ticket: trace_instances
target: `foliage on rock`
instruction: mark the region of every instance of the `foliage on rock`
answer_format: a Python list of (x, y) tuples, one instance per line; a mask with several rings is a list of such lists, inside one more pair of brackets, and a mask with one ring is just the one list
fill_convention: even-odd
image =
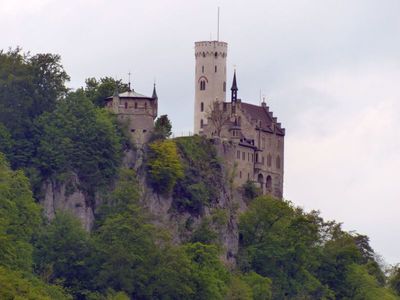
[(184, 176), (178, 180), (173, 193), (173, 199), (178, 210), (186, 210), (195, 214), (201, 214), (205, 206), (209, 205), (216, 200), (220, 195), (223, 184), (223, 178), (221, 164), (214, 147), (206, 138), (195, 135), (191, 137), (183, 137), (174, 139), (178, 146), (179, 152), (184, 168)]
[(175, 141), (171, 140), (167, 140), (161, 141), (159, 140), (149, 144), (149, 149), (147, 166), (148, 170), (148, 178), (151, 185), (157, 193), (165, 195), (169, 194), (174, 188), (176, 182), (184, 176), (182, 164), (179, 157)]

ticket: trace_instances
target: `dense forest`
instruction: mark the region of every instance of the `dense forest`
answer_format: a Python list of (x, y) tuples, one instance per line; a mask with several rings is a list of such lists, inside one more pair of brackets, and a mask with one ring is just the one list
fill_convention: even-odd
[[(63, 69), (60, 56), (51, 54), (28, 54), (18, 48), (0, 52), (0, 299), (361, 299), (400, 299), (400, 267), (387, 268), (371, 247), (367, 236), (342, 230), (340, 223), (324, 220), (317, 211), (306, 212), (289, 201), (260, 196), (257, 187), (250, 182), (240, 189), (248, 208), (238, 214), (238, 249), (234, 264), (225, 263), (218, 228), (228, 222), (226, 212), (221, 209), (203, 220), (196, 228), (189, 221), (184, 225), (190, 234), (181, 242), (176, 242), (171, 231), (159, 225), (143, 203), (145, 184), (157, 194), (172, 197), (175, 214), (203, 216), (218, 196), (223, 179), (229, 184), (229, 176), (220, 176), (223, 166), (212, 144), (200, 136), (171, 139), (171, 124), (166, 115), (158, 118), (151, 141), (146, 150), (144, 167), (138, 171), (123, 165), (124, 152), (136, 149), (123, 127), (103, 106), (103, 100), (118, 88), (121, 92), (127, 89), (126, 84), (108, 77), (99, 79), (87, 78), (85, 86), (74, 91), (66, 87), (69, 77)], [(81, 189), (93, 201), (100, 192), (102, 202), (96, 206), (94, 227), (88, 233), (73, 214), (60, 210), (51, 221), (45, 217), (40, 202), (43, 182), (49, 178), (62, 182), (72, 173), (78, 175)], [(71, 185), (66, 192), (77, 188)]]

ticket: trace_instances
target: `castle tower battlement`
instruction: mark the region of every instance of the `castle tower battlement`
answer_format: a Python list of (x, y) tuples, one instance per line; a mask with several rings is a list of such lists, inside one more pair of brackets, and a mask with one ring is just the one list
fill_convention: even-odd
[(224, 102), (226, 98), (226, 64), (227, 50), (228, 46), (226, 42), (218, 41), (199, 41), (195, 43), (195, 58), (196, 62), (195, 69), (195, 97), (194, 120), (194, 133), (198, 133), (202, 132), (202, 128), (207, 124), (207, 111), (209, 111), (214, 101)]

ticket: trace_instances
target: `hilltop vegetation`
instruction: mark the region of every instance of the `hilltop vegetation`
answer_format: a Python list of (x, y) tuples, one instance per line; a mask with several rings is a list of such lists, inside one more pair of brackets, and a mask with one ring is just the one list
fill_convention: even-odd
[[(68, 78), (57, 55), (45, 54), (29, 56), (18, 49), (0, 53), (0, 162), (0, 299), (7, 299), (400, 299), (400, 270), (394, 267), (389, 274), (385, 274), (366, 236), (343, 231), (339, 223), (323, 220), (316, 211), (306, 212), (287, 201), (258, 195), (257, 189), (250, 183), (244, 187), (249, 205), (247, 210), (241, 213), (234, 209), (228, 213), (217, 206), (222, 190), (228, 190), (222, 162), (218, 157), (216, 149), (207, 139), (198, 136), (170, 139), (171, 125), (166, 115), (159, 118), (152, 141), (145, 154), (145, 170), (140, 175), (122, 165), (123, 153), (131, 147), (123, 129), (102, 106), (102, 99), (113, 93), (116, 84), (122, 91), (126, 86), (109, 78), (86, 80), (86, 87), (70, 92), (65, 85)], [(97, 203), (94, 227), (91, 232), (85, 231), (76, 217), (66, 212), (58, 212), (53, 220), (44, 219), (39, 203), (43, 181), (50, 179), (62, 182), (72, 173), (78, 176), (80, 185), (66, 189), (80, 189), (94, 201), (95, 194), (101, 193), (101, 204)], [(154, 217), (143, 205), (144, 190), (150, 189), (139, 176), (146, 176), (148, 183), (156, 193), (172, 199), (174, 213), (190, 215), (189, 220), (199, 220), (191, 235), (181, 243), (176, 243), (172, 232), (154, 223)], [(224, 249), (214, 224), (226, 225), (233, 219), (238, 222), (239, 248), (235, 265), (226, 265), (221, 259)], [(186, 228), (194, 226), (187, 221)]]

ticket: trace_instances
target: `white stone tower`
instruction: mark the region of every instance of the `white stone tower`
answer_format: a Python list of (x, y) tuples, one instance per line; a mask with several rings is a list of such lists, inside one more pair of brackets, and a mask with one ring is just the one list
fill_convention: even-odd
[(200, 41), (195, 43), (195, 58), (196, 62), (195, 69), (195, 96), (194, 119), (194, 133), (198, 134), (202, 132), (202, 126), (208, 123), (206, 115), (214, 101), (224, 102), (226, 98), (226, 69), (227, 43), (219, 41)]

